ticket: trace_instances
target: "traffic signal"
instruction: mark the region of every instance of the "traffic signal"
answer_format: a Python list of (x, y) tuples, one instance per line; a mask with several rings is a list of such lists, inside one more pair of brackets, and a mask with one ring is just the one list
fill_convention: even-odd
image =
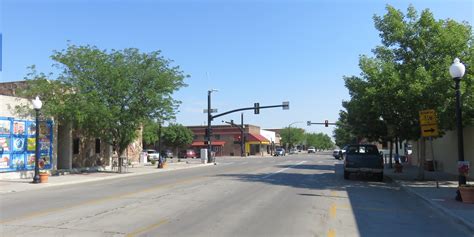
[(207, 128), (206, 127), (205, 133), (205, 137), (210, 137), (212, 134), (211, 129)]
[(254, 114), (259, 114), (259, 103), (254, 103)]
[(329, 123), (328, 125), (328, 120), (325, 120), (325, 127), (328, 127)]
[(307, 126), (311, 126), (311, 121), (307, 121)]

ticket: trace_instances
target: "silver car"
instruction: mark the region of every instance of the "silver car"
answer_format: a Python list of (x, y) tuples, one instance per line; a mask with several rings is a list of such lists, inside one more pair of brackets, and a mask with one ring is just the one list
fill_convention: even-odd
[(286, 154), (286, 152), (284, 148), (276, 148), (275, 153), (274, 155), (277, 156), (285, 156)]

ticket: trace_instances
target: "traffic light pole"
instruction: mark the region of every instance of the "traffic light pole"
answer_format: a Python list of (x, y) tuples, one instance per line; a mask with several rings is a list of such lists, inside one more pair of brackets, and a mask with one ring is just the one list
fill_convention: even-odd
[[(289, 102), (284, 102), (280, 105), (260, 106), (259, 107), (259, 103), (255, 103), (253, 107), (249, 107), (232, 110), (219, 114), (217, 114), (213, 116), (211, 113), (211, 94), (212, 90), (208, 91), (208, 110), (207, 108), (208, 120), (206, 134), (208, 146), (209, 162), (211, 162), (211, 151), (212, 147), (211, 140), (212, 135), (211, 124), (212, 120), (219, 117), (232, 113), (240, 111), (250, 110), (254, 110), (254, 114), (259, 114), (259, 110), (262, 109), (273, 108), (282, 107), (284, 111), (289, 109)], [(243, 124), (243, 120), (242, 118), (242, 122)]]
[(325, 125), (327, 128), (329, 124), (330, 125), (336, 125), (336, 123), (331, 123), (327, 122), (327, 119), (325, 122), (321, 123), (314, 123), (310, 121), (307, 121), (307, 124), (308, 126), (313, 125)]
[(241, 135), (240, 136), (240, 143), (241, 157), (244, 157), (244, 147), (245, 139), (244, 134), (245, 130), (243, 120), (243, 113), (241, 113), (241, 124), (239, 125), (234, 124), (233, 120), (230, 121), (232, 122), (222, 121), (222, 122), (226, 123), (232, 126), (237, 127), (240, 131)]

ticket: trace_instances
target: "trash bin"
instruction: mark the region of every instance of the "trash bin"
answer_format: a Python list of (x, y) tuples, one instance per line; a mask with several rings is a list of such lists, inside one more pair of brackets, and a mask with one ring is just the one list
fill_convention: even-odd
[(208, 160), (208, 150), (206, 149), (201, 149), (200, 152), (201, 162), (204, 164), (206, 164)]
[(426, 171), (434, 171), (434, 164), (433, 160), (426, 160), (424, 164), (425, 164), (425, 167), (424, 167)]

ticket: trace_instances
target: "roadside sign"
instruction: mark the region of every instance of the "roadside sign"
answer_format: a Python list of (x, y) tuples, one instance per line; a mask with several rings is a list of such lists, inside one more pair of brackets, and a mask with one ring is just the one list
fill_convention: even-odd
[(420, 126), (421, 125), (430, 125), (437, 124), (437, 119), (436, 115), (435, 110), (431, 109), (427, 110), (425, 110), (419, 111)]
[(421, 135), (424, 137), (435, 137), (439, 135), (439, 131), (437, 122), (437, 118), (435, 110), (431, 109), (427, 110), (425, 110), (419, 111), (419, 115), (421, 130)]
[(421, 126), (421, 130), (423, 138), (424, 137), (437, 137), (439, 134), (438, 126), (436, 124), (434, 125), (425, 125)]

